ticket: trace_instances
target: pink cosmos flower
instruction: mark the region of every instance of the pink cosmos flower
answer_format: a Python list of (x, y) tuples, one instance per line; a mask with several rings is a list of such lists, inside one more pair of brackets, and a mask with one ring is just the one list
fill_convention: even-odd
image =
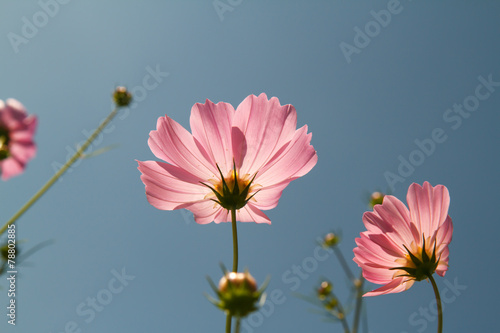
[(452, 221), (448, 214), (450, 200), (448, 189), (442, 185), (432, 186), (426, 181), (422, 186), (415, 183), (410, 185), (407, 196), (408, 209), (401, 201), (390, 195), (386, 195), (381, 205), (374, 205), (374, 212), (364, 212), (363, 221), (367, 231), (361, 233), (361, 238), (355, 239), (358, 247), (354, 249), (354, 260), (362, 269), (364, 278), (371, 282), (385, 285), (364, 295), (373, 296), (404, 291), (410, 288), (414, 282), (427, 278), (435, 272), (440, 276), (444, 276), (448, 268), (449, 253), (448, 245), (451, 241), (453, 229)]
[(317, 155), (310, 142), (312, 134), (307, 132), (307, 126), (296, 129), (297, 116), (295, 108), (291, 105), (281, 106), (278, 99), (274, 97), (269, 100), (265, 94), (248, 96), (235, 110), (232, 105), (222, 102), (215, 104), (208, 100), (203, 104), (197, 103), (192, 107), (190, 122), (192, 134), (168, 116), (160, 117), (157, 122), (157, 129), (150, 132), (149, 146), (155, 156), (168, 163), (152, 161), (138, 162), (142, 180), (145, 185), (147, 198), (150, 204), (161, 210), (189, 209), (193, 214), (197, 223), (204, 224), (214, 221), (218, 223), (232, 221), (228, 210), (235, 207), (237, 220), (243, 222), (271, 223), (269, 219), (262, 211), (274, 208), (277, 204), (283, 190), (291, 181), (304, 175), (311, 170), (317, 161)]
[(36, 152), (36, 146), (33, 140), (37, 124), (37, 119), (35, 115), (28, 116), (24, 106), (18, 101), (14, 99), (7, 99), (6, 103), (0, 99), (0, 167), (2, 180), (6, 180), (23, 172), (27, 162), (35, 156)]

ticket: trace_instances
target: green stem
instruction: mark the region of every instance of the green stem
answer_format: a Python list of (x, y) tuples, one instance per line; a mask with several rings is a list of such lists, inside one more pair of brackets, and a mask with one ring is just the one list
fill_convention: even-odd
[(346, 261), (340, 249), (336, 246), (334, 246), (333, 249), (341, 265), (349, 279), (352, 283), (355, 283), (355, 278)]
[(232, 271), (237, 273), (238, 267), (238, 239), (237, 234), (236, 215), (236, 211), (233, 207), (233, 209), (231, 209), (232, 232), (233, 238), (233, 267)]
[(360, 283), (355, 283), (356, 291), (356, 298), (355, 313), (353, 321), (353, 328), (352, 333), (357, 333), (359, 325), (362, 306), (364, 277), (363, 279), (362, 273), (359, 279), (355, 281)]
[[(236, 209), (232, 208), (231, 211), (232, 234), (233, 238), (233, 266), (232, 270), (233, 272), (237, 272), (238, 268), (238, 240), (237, 236), (236, 213)], [(230, 333), (231, 331), (231, 326), (232, 316), (228, 313), (226, 320), (226, 333)], [(236, 332), (239, 333), (239, 329), (240, 321), (238, 317), (236, 324)]]
[(346, 319), (345, 316), (346, 315), (344, 310), (339, 300), (337, 299), (338, 302), (337, 305), (339, 315), (338, 317), (340, 320), (344, 328), (344, 332), (346, 333), (350, 333), (350, 330)]
[(70, 159), (66, 162), (56, 174), (45, 183), (40, 190), (33, 195), (21, 208), (17, 213), (12, 216), (10, 220), (0, 229), (0, 235), (4, 233), (7, 228), (12, 224), (28, 210), (49, 188), (53, 185), (76, 160), (80, 158), (88, 147), (116, 115), (118, 111), (118, 108), (115, 108), (107, 117)]
[(438, 328), (437, 333), (442, 333), (443, 329), (443, 325), (442, 306), (441, 299), (437, 285), (431, 273), (428, 277), (432, 284), (436, 299), (438, 315)]
[(227, 333), (231, 333), (231, 325), (232, 317), (228, 312), (226, 319), (226, 328), (225, 332)]
[(236, 323), (235, 333), (240, 333), (241, 319), (242, 318), (238, 317), (237, 316)]

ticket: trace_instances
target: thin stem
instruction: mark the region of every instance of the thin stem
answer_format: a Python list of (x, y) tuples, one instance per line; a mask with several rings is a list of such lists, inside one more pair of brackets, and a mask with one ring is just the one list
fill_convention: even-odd
[(337, 304), (337, 305), (339, 316), (337, 316), (340, 320), (344, 328), (344, 332), (346, 333), (350, 333), (350, 330), (347, 321), (345, 317), (345, 312), (339, 300)]
[(432, 284), (436, 299), (438, 315), (438, 328), (437, 333), (442, 333), (443, 329), (443, 325), (442, 306), (441, 299), (437, 285), (431, 273), (428, 277)]
[(333, 249), (340, 263), (346, 274), (351, 282), (355, 283), (355, 278), (346, 261), (340, 249), (336, 246), (334, 246)]
[(238, 265), (238, 239), (237, 234), (236, 215), (236, 211), (233, 207), (233, 209), (231, 209), (232, 231), (233, 239), (233, 267), (232, 271), (237, 273)]
[(237, 316), (236, 323), (235, 333), (240, 333), (241, 319), (242, 318), (238, 317)]
[[(231, 211), (232, 234), (233, 238), (233, 267), (232, 271), (237, 273), (238, 265), (238, 240), (237, 236), (236, 213), (236, 209), (232, 208)], [(226, 320), (226, 333), (230, 333), (231, 332), (231, 328), (232, 316), (228, 313)], [(236, 332), (239, 332), (239, 327), (240, 321), (238, 317), (236, 324)]]
[(231, 333), (231, 326), (232, 317), (228, 312), (226, 319), (226, 328), (225, 332), (227, 333)]
[(86, 141), (66, 163), (59, 169), (57, 173), (52, 176), (40, 189), (24, 204), (18, 212), (14, 214), (11, 218), (0, 230), (0, 235), (4, 233), (8, 226), (16, 222), (16, 220), (20, 217), (51, 187), (78, 158), (80, 158), (88, 147), (116, 115), (118, 111), (116, 107), (92, 134)]
[(356, 298), (355, 313), (353, 321), (353, 328), (352, 333), (357, 333), (359, 325), (362, 306), (364, 277), (363, 279), (362, 273), (359, 279), (357, 280), (355, 285), (356, 289)]

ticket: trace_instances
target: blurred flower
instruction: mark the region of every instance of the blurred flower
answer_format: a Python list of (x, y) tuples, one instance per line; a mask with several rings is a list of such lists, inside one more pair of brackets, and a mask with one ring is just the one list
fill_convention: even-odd
[(215, 104), (208, 100), (203, 104), (197, 103), (192, 108), (190, 121), (192, 134), (168, 116), (158, 118), (156, 131), (150, 131), (149, 146), (156, 157), (168, 163), (152, 161), (138, 162), (149, 203), (158, 209), (171, 210), (186, 208), (192, 212), (197, 223), (204, 224), (213, 221), (217, 223), (231, 221), (229, 209), (237, 209), (237, 221), (245, 222), (270, 223), (269, 218), (261, 211), (275, 208), (283, 190), (291, 181), (304, 175), (311, 170), (317, 161), (317, 155), (310, 142), (312, 134), (307, 132), (307, 125), (296, 130), (297, 110), (291, 105), (281, 106), (278, 99), (274, 97), (269, 100), (264, 93), (259, 96), (250, 95), (241, 103), (235, 111), (232, 105), (222, 102)]
[(444, 185), (431, 186), (427, 181), (422, 186), (414, 183), (410, 185), (407, 196), (408, 209), (401, 201), (390, 195), (385, 196), (383, 204), (374, 206), (374, 212), (365, 212), (362, 219), (368, 231), (361, 232), (361, 238), (355, 239), (358, 247), (354, 249), (355, 256), (354, 261), (362, 268), (364, 277), (371, 282), (385, 285), (364, 295), (369, 296), (400, 292), (409, 289), (415, 281), (419, 281), (431, 276), (434, 272), (443, 277), (448, 268), (449, 253), (448, 245), (451, 241), (453, 229), (452, 221), (448, 214), (450, 199), (448, 190)]
[(7, 99), (6, 103), (0, 99), (0, 168), (2, 180), (6, 180), (23, 172), (27, 162), (35, 156), (36, 152), (36, 146), (33, 139), (37, 124), (37, 119), (35, 115), (28, 116), (24, 106), (18, 101), (14, 99)]

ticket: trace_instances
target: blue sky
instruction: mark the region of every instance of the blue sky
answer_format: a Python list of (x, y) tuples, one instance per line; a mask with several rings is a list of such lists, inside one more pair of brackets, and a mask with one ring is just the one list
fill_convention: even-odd
[[(389, 190), (404, 202), (408, 185), (426, 181), (447, 186), (451, 196), (450, 214), (455, 228), (450, 250), (450, 268), (445, 278), (436, 279), (445, 295), (445, 332), (495, 331), (498, 294), (495, 255), (500, 250), (496, 236), (500, 230), (496, 212), (499, 180), (500, 66), (498, 2), (406, 1), (219, 1), (219, 13), (211, 1), (115, 1), (43, 0), (1, 3), (0, 8), (0, 99), (17, 98), (40, 120), (36, 136), (38, 153), (23, 175), (2, 183), (0, 219), (6, 221), (54, 172), (74, 148), (111, 110), (110, 94), (117, 84), (125, 85), (136, 93), (136, 104), (121, 113), (90, 149), (95, 150), (115, 144), (119, 147), (77, 165), (16, 223), (21, 252), (47, 240), (54, 242), (31, 256), (17, 268), (17, 326), (11, 327), (3, 314), (0, 327), (5, 332), (222, 332), (225, 317), (202, 294), (211, 290), (205, 278), (220, 279), (219, 262), (230, 266), (232, 258), (231, 225), (197, 225), (188, 213), (160, 211), (148, 204), (135, 160), (155, 160), (147, 145), (148, 133), (155, 128), (157, 118), (166, 114), (188, 128), (191, 105), (208, 99), (238, 105), (246, 96), (263, 92), (297, 108), (299, 126), (307, 124), (320, 160), (312, 172), (288, 185), (277, 207), (267, 212), (273, 224), (239, 223), (240, 267), (247, 267), (259, 282), (271, 275), (268, 291), (276, 301), (246, 322), (243, 332), (328, 332), (341, 330), (341, 325), (323, 321), (310, 304), (296, 297), (297, 293), (309, 295), (324, 277), (331, 279), (341, 299), (347, 299), (346, 280), (334, 256), (316, 251), (316, 239), (333, 230), (342, 230), (343, 240), (340, 246), (353, 270), (360, 272), (351, 258), (355, 239), (364, 228), (360, 217), (368, 209), (365, 196), (373, 190)], [(434, 332), (437, 324), (430, 308), (434, 297), (430, 283), (420, 282), (404, 293), (366, 299), (370, 332)], [(0, 283), (0, 302), (5, 312), (8, 303), (6, 279)], [(105, 302), (92, 309), (92, 298)]]

